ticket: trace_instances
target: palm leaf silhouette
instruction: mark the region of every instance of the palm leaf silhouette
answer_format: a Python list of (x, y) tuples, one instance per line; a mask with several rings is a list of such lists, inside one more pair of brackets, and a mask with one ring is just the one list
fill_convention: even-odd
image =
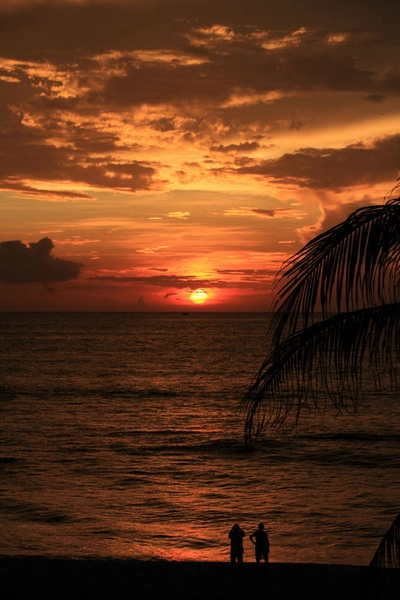
[(381, 389), (386, 374), (394, 387), (396, 379), (396, 364), (392, 355), (400, 355), (400, 335), (399, 302), (376, 307), (364, 308), (354, 312), (336, 314), (288, 336), (276, 346), (265, 360), (242, 402), (246, 411), (245, 432), (245, 444), (250, 447), (253, 438), (267, 429), (273, 429), (281, 425), (294, 410), (298, 419), (303, 408), (325, 409), (329, 400), (339, 412), (357, 410), (357, 398), (362, 393), (363, 369), (368, 362), (368, 374), (373, 376), (376, 389)]
[[(351, 214), (347, 220), (317, 237), (285, 263), (279, 274), (279, 287), (272, 326), (273, 340), (272, 350), (262, 365), (242, 401), (242, 409), (246, 412), (245, 429), (245, 442), (250, 446), (253, 438), (267, 429), (277, 427), (295, 410), (298, 419), (302, 408), (312, 405), (316, 408), (325, 407), (328, 399), (337, 410), (355, 410), (362, 391), (363, 374), (366, 368), (373, 374), (376, 387), (380, 389), (384, 376), (388, 374), (392, 386), (396, 385), (400, 348), (400, 197), (382, 205), (360, 209)], [(325, 393), (318, 397), (317, 391), (321, 386)]]
[[(272, 322), (272, 349), (257, 373), (242, 401), (241, 408), (245, 413), (244, 437), (246, 446), (251, 447), (255, 437), (282, 425), (291, 414), (298, 422), (303, 410), (311, 408), (323, 410), (330, 404), (338, 411), (356, 412), (366, 371), (371, 375), (378, 391), (388, 382), (392, 388), (396, 388), (400, 350), (400, 197), (381, 205), (359, 209), (350, 215), (347, 220), (312, 240), (284, 264), (280, 272), (275, 312)], [(373, 558), (358, 592), (356, 600), (377, 599), (382, 600), (400, 597), (399, 557), (400, 547), (400, 515), (398, 515), (384, 537)]]
[(275, 332), (275, 343), (279, 343), (286, 326), (288, 334), (293, 332), (299, 327), (299, 318), (303, 317), (305, 328), (314, 316), (316, 308), (320, 308), (324, 318), (330, 312), (348, 312), (366, 306), (371, 306), (392, 302), (399, 298), (400, 282), (400, 198), (389, 201), (383, 205), (360, 209), (351, 214), (348, 219), (312, 240), (301, 250), (285, 263), (279, 274), (281, 287), (278, 293), (275, 306), (276, 312), (272, 325)]
[(399, 513), (380, 543), (368, 568), (356, 594), (353, 600), (398, 600), (400, 593), (400, 513)]

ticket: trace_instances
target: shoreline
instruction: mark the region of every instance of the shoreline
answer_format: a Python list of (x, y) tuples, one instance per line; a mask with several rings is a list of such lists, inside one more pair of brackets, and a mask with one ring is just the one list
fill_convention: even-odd
[(96, 594), (120, 598), (131, 598), (150, 599), (168, 596), (173, 600), (203, 599), (208, 600), (236, 600), (250, 598), (267, 597), (272, 600), (293, 600), (304, 597), (308, 600), (338, 600), (351, 600), (357, 592), (367, 568), (363, 566), (309, 563), (270, 563), (268, 570), (264, 564), (244, 563), (240, 569), (223, 562), (212, 562), (122, 559), (114, 558), (50, 558), (39, 556), (4, 556), (0, 557), (0, 590), (3, 598), (17, 598), (21, 600), (35, 597), (64, 599), (69, 598), (86, 598)]

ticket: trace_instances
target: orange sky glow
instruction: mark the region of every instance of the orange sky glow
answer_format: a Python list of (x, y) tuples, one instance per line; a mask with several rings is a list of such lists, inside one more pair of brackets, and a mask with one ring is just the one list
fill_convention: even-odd
[[(13, 248), (7, 253), (0, 249), (0, 310), (231, 311), (263, 311), (272, 308), (274, 276), (282, 263), (312, 237), (341, 221), (358, 207), (385, 202), (399, 175), (400, 139), (400, 42), (397, 4), (391, 0), (373, 1), (249, 0), (234, 3), (230, 0), (3, 0), (0, 6), (0, 242), (19, 241), (28, 248), (44, 238), (52, 240), (53, 275), (39, 276), (30, 263), (17, 264)], [(56, 270), (65, 260), (80, 264), (79, 274), (57, 275)]]

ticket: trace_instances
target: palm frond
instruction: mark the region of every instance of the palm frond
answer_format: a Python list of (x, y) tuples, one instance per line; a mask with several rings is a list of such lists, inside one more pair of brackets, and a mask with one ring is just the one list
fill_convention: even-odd
[[(397, 384), (397, 373), (400, 362), (400, 198), (395, 198), (382, 205), (360, 209), (349, 216), (347, 220), (317, 237), (285, 263), (278, 274), (280, 285), (275, 306), (276, 312), (272, 322), (273, 342), (272, 349), (259, 370), (240, 406), (246, 415), (244, 431), (245, 445), (251, 447), (253, 438), (265, 430), (281, 426), (291, 413), (297, 422), (304, 408), (324, 409), (330, 403), (339, 411), (356, 411), (366, 369), (377, 389), (382, 389), (385, 374), (389, 376), (389, 384), (394, 388)], [(383, 539), (372, 561), (355, 600), (387, 600), (400, 598), (400, 514)], [(322, 321), (315, 320), (318, 310), (322, 315)]]
[(284, 264), (278, 275), (280, 284), (275, 305), (276, 312), (272, 324), (276, 345), (284, 335), (290, 335), (300, 326), (300, 322), (304, 319), (304, 327), (308, 324), (317, 310), (321, 310), (324, 317), (333, 312), (351, 311), (359, 308), (398, 301), (400, 291), (400, 198), (395, 198), (382, 205), (359, 209), (350, 215), (347, 220), (313, 239)]
[(400, 512), (383, 538), (374, 555), (363, 578), (355, 596), (354, 600), (397, 600), (400, 596)]
[(366, 368), (373, 377), (376, 388), (380, 390), (384, 375), (389, 373), (391, 385), (395, 385), (400, 356), (400, 302), (335, 315), (292, 334), (275, 347), (263, 363), (241, 403), (241, 408), (246, 414), (244, 433), (246, 446), (251, 446), (253, 439), (268, 428), (273, 429), (283, 423), (290, 413), (295, 412), (297, 420), (303, 408), (325, 409), (328, 401), (339, 411), (355, 411)]

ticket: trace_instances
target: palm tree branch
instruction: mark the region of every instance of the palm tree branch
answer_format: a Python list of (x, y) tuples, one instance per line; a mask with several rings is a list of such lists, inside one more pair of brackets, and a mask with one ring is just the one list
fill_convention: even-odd
[(275, 342), (278, 344), (287, 325), (289, 335), (299, 327), (300, 319), (304, 318), (305, 327), (318, 307), (325, 317), (331, 312), (351, 311), (358, 307), (396, 301), (399, 295), (400, 231), (400, 197), (381, 205), (360, 209), (351, 214), (347, 220), (313, 239), (284, 264), (278, 275), (281, 287), (278, 291), (275, 306), (276, 312), (272, 324)]
[(400, 512), (382, 539), (368, 567), (355, 596), (353, 600), (367, 600), (400, 598)]
[(325, 409), (329, 400), (338, 411), (355, 411), (366, 369), (373, 375), (376, 388), (381, 389), (384, 374), (390, 374), (391, 384), (395, 385), (400, 353), (400, 302), (377, 307), (365, 308), (347, 313), (336, 314), (292, 334), (275, 347), (263, 363), (242, 401), (241, 408), (246, 413), (245, 430), (245, 441), (248, 446), (252, 439), (263, 431), (277, 428), (294, 410), (296, 422), (303, 408)]

